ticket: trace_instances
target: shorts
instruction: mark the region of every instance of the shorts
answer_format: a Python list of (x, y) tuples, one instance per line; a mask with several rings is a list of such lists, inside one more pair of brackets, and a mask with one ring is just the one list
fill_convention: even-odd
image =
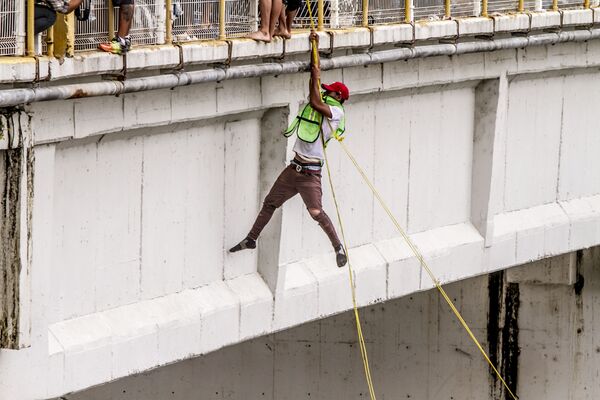
[(302, 4), (302, 0), (283, 0), (283, 2), (286, 6), (286, 11), (294, 11), (300, 8), (301, 4)]
[(134, 0), (113, 0), (113, 6), (129, 5), (133, 5), (134, 4)]

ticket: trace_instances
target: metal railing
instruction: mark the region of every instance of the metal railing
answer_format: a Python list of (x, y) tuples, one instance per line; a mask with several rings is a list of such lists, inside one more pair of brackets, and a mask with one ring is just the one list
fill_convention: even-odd
[(0, 55), (8, 55), (23, 54), (25, 41), (25, 21), (24, 17), (25, 5), (24, 1), (14, 0), (0, 0)]
[[(531, 11), (581, 9), (597, 6), (599, 0), (305, 0), (300, 8), (294, 21), (293, 28), (308, 28), (311, 24), (307, 5), (310, 1), (315, 26), (321, 29), (380, 25), (384, 24), (481, 16), (491, 16), (499, 14)], [(147, 45), (198, 40), (233, 38), (243, 36), (257, 28), (258, 19), (258, 0), (136, 0), (133, 26), (130, 32), (133, 45)], [(47, 49), (50, 54), (53, 46), (39, 45), (42, 41), (33, 39), (33, 29), (26, 29), (26, 12), (31, 10), (25, 4), (33, 4), (33, 0), (0, 0), (0, 55), (24, 55), (27, 47), (27, 54), (31, 55)], [(91, 0), (91, 10), (89, 20), (72, 22), (74, 34), (72, 48), (76, 51), (94, 50), (102, 42), (110, 40), (117, 29), (119, 17), (119, 7), (112, 7), (111, 0)], [(33, 21), (33, 16), (30, 12), (29, 18)]]
[[(75, 25), (75, 42), (74, 46), (76, 51), (96, 49), (100, 43), (105, 42), (111, 38), (113, 34), (118, 28), (118, 20), (119, 8), (115, 6), (112, 10), (112, 17), (109, 13), (108, 0), (92, 0), (90, 14), (88, 21), (77, 21)], [(140, 45), (146, 45), (159, 44), (164, 42), (164, 32), (165, 4), (164, 0), (137, 0), (135, 3), (133, 25), (130, 31), (132, 43)], [(112, 25), (112, 29), (108, 30), (110, 25)]]

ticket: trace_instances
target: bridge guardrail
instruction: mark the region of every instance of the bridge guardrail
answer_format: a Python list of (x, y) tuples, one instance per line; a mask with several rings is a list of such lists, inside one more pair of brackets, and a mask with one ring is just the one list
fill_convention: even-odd
[[(319, 19), (319, 28), (340, 28), (360, 26), (371, 26), (394, 23), (483, 16), (530, 11), (583, 9), (599, 4), (597, 0), (558, 0), (339, 0), (310, 0), (315, 22)], [(199, 40), (223, 39), (243, 36), (255, 29), (258, 23), (258, 0), (136, 0), (133, 26), (130, 33), (133, 44), (148, 45)], [(53, 54), (41, 40), (34, 41), (26, 40), (26, 4), (33, 4), (33, 0), (0, 0), (0, 56), (25, 54), (26, 43), (35, 43), (36, 53)], [(111, 0), (92, 0), (89, 21), (73, 21), (73, 51), (95, 50), (99, 43), (109, 40), (118, 26), (118, 7), (110, 7)], [(310, 24), (307, 3), (303, 2), (294, 21), (294, 28), (308, 28)], [(28, 45), (28, 54), (34, 54)]]
[(25, 24), (25, 4), (23, 0), (0, 0), (0, 56), (7, 55), (24, 54)]

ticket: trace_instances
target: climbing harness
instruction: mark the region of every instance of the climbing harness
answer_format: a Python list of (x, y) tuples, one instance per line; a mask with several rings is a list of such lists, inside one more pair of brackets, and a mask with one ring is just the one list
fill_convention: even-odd
[[(343, 142), (343, 137), (332, 130), (332, 136), (336, 139), (380, 204), (422, 266), (426, 271), (433, 283), (480, 352), (513, 400), (518, 400), (518, 396), (514, 394), (484, 349), (442, 286), (418, 249), (403, 229), (377, 190), (346, 146)], [(364, 337), (362, 330), (356, 298), (354, 277), (345, 234), (338, 203), (333, 184), (326, 148), (326, 142), (322, 134), (321, 137), (328, 178), (344, 245), (348, 255), (348, 267), (351, 290), (353, 309), (355, 317), (359, 346), (363, 363), (366, 380), (371, 400), (376, 400)], [(312, 55), (314, 64), (318, 61), (317, 47), (314, 39), (311, 43)], [(305, 0), (309, 14), (311, 28), (314, 32), (314, 24), (310, 1)], [(328, 125), (330, 120), (326, 119)]]

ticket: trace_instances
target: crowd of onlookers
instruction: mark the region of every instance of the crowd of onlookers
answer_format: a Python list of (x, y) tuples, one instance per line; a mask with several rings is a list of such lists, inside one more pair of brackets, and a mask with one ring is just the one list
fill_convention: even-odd
[[(288, 40), (291, 36), (291, 25), (298, 10), (302, 4), (303, 0), (259, 0), (260, 24), (257, 31), (251, 33), (246, 37), (263, 42), (270, 42), (273, 37), (281, 37)], [(57, 13), (64, 14), (75, 12), (78, 20), (84, 21), (89, 18), (91, 6), (91, 0), (35, 0), (35, 34), (45, 31), (56, 23)], [(128, 52), (131, 46), (131, 39), (129, 35), (133, 20), (134, 0), (112, 0), (113, 5), (119, 7), (118, 29), (112, 40), (98, 45), (101, 50), (115, 54), (122, 54)], [(181, 16), (183, 12), (178, 1), (174, 0), (172, 13), (174, 18)]]

